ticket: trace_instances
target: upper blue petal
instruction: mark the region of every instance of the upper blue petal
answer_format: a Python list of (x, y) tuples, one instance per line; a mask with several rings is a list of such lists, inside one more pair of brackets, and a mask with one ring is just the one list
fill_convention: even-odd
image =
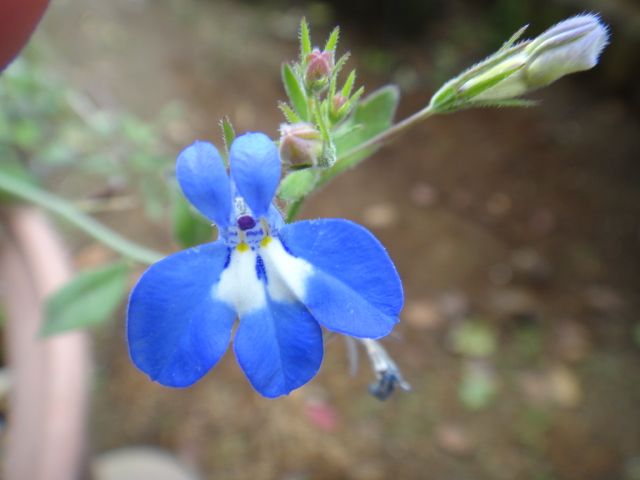
[(293, 223), (284, 226), (278, 235), (292, 254), (309, 262), (314, 268), (314, 272), (307, 280), (305, 296), (301, 299), (317, 321), (328, 329), (356, 337), (377, 338), (388, 334), (396, 323), (403, 304), (403, 294), (401, 282), (397, 272), (385, 249), (371, 233), (357, 224), (341, 219), (321, 219)]
[(222, 160), (215, 146), (207, 142), (197, 141), (179, 153), (176, 165), (176, 176), (185, 196), (201, 213), (221, 227), (228, 226), (231, 209), (231, 195), (229, 179)]
[(323, 355), (323, 343), (321, 328), (300, 303), (283, 303), (270, 301), (268, 307), (245, 314), (241, 318), (234, 341), (234, 348), (238, 362), (254, 388), (263, 396), (271, 398), (287, 394), (308, 382), (317, 372), (321, 364)]
[(230, 148), (230, 163), (231, 175), (239, 192), (251, 209), (256, 217), (266, 216), (275, 193), (280, 177), (280, 161), (278, 151), (271, 139), (262, 133), (248, 133), (236, 138)]
[(229, 249), (219, 241), (176, 253), (151, 266), (141, 277), (130, 296), (127, 313), (127, 336), (130, 355), (135, 365), (154, 380), (166, 386), (185, 387), (194, 383), (216, 364), (225, 352), (229, 343), (233, 324), (236, 316), (234, 310), (224, 303), (214, 300), (211, 289), (218, 281), (227, 259)]

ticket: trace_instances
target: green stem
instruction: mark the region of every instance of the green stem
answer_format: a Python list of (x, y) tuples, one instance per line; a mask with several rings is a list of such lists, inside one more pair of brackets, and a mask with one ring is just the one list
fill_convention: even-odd
[[(393, 140), (406, 130), (416, 124), (438, 113), (429, 106), (413, 114), (343, 154), (336, 161), (333, 167), (324, 171), (317, 184), (316, 188), (323, 186), (339, 174), (355, 165), (347, 159), (352, 158), (356, 160), (360, 159), (357, 155), (367, 150), (374, 150)], [(306, 197), (298, 200), (289, 205), (286, 216), (287, 222), (293, 221), (302, 207)]]
[[(355, 147), (337, 159), (336, 164), (342, 160), (348, 158), (368, 149), (379, 147), (393, 140), (405, 130), (422, 121), (432, 116), (436, 113), (430, 105), (411, 115), (375, 136)], [(324, 178), (322, 183), (326, 183)], [(329, 179), (333, 177), (332, 175)]]
[(89, 216), (78, 211), (72, 204), (61, 198), (4, 172), (0, 169), (0, 190), (26, 201), (34, 204), (59, 216), (94, 238), (117, 252), (130, 259), (145, 264), (151, 264), (156, 262), (165, 255), (130, 241)]

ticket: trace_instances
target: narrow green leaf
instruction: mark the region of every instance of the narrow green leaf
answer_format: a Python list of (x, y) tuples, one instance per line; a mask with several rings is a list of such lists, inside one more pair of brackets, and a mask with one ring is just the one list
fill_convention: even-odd
[(288, 123), (298, 123), (302, 121), (296, 112), (293, 111), (289, 105), (283, 102), (279, 102), (278, 106)]
[(308, 54), (310, 54), (312, 50), (311, 43), (309, 27), (308, 23), (305, 18), (302, 18), (299, 32), (300, 46), (301, 62), (304, 62)]
[(127, 284), (127, 266), (120, 261), (101, 268), (82, 272), (47, 299), (45, 310), (45, 320), (40, 332), (42, 336), (47, 336), (65, 331), (92, 326), (103, 322), (111, 316), (125, 297)]
[(348, 98), (351, 94), (356, 78), (356, 71), (354, 68), (349, 74), (342, 88), (341, 94), (346, 98)]
[(119, 253), (141, 263), (151, 264), (161, 259), (163, 255), (157, 252), (135, 243), (125, 238), (101, 224), (91, 217), (80, 212), (74, 205), (58, 196), (41, 189), (30, 183), (6, 172), (0, 167), (0, 191), (32, 203), (58, 215), (73, 225)]
[[(0, 161), (0, 171), (9, 177), (15, 179), (16, 182), (22, 182), (36, 186), (37, 184), (37, 180), (33, 174), (19, 161), (17, 157), (11, 157), (7, 154), (12, 152), (4, 152), (0, 147), (0, 155), (4, 155)], [(0, 203), (16, 201), (16, 198), (9, 194), (6, 194), (0, 189)]]
[(331, 33), (325, 45), (324, 51), (335, 51), (339, 39), (340, 29), (337, 25)]
[(332, 71), (332, 76), (337, 77), (344, 66), (350, 57), (351, 56), (350, 52), (346, 52), (345, 54), (341, 56), (335, 64), (335, 65)]
[(213, 232), (211, 223), (205, 218), (191, 208), (189, 204), (177, 190), (177, 187), (172, 194), (172, 207), (171, 211), (172, 229), (173, 236), (177, 244), (184, 248), (186, 248), (201, 244), (211, 240), (212, 232)]
[(362, 85), (345, 104), (338, 110), (337, 115), (340, 117), (345, 116), (350, 109), (355, 105), (357, 105), (360, 98), (364, 92), (364, 88)]
[(222, 131), (223, 139), (225, 147), (226, 154), (225, 163), (228, 168), (228, 155), (232, 144), (236, 136), (234, 128), (227, 115), (220, 120), (220, 126)]
[(290, 100), (294, 110), (303, 121), (309, 121), (309, 108), (307, 98), (303, 86), (294, 73), (290, 65), (285, 63), (282, 68), (282, 77), (286, 93)]
[(290, 202), (294, 202), (306, 196), (312, 192), (316, 185), (318, 175), (316, 169), (306, 169), (293, 172), (286, 176), (281, 183), (278, 192), (278, 196), (283, 200)]

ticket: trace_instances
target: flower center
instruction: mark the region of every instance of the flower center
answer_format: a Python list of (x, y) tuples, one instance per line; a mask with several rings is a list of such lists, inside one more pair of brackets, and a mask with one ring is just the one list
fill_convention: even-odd
[(258, 219), (254, 217), (251, 211), (242, 197), (238, 196), (234, 200), (234, 206), (233, 217), (235, 220), (223, 233), (223, 237), (228, 246), (232, 248), (236, 247), (243, 251), (258, 249), (262, 240), (269, 235), (269, 226), (266, 219)]
[(242, 231), (246, 231), (251, 229), (256, 226), (256, 222), (255, 220), (252, 216), (248, 215), (241, 215), (237, 220), (237, 225)]

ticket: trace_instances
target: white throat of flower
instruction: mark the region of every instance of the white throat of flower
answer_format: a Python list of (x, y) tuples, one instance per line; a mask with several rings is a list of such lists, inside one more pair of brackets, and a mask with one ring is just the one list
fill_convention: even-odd
[(246, 243), (238, 243), (231, 251), (228, 265), (221, 274), (219, 282), (213, 287), (212, 294), (215, 298), (232, 306), (240, 316), (268, 307), (268, 298), (272, 301), (288, 303), (304, 300), (306, 291), (307, 279), (313, 272), (313, 267), (310, 263), (287, 252), (282, 243), (277, 237), (265, 236), (260, 240), (257, 248), (253, 248)]

